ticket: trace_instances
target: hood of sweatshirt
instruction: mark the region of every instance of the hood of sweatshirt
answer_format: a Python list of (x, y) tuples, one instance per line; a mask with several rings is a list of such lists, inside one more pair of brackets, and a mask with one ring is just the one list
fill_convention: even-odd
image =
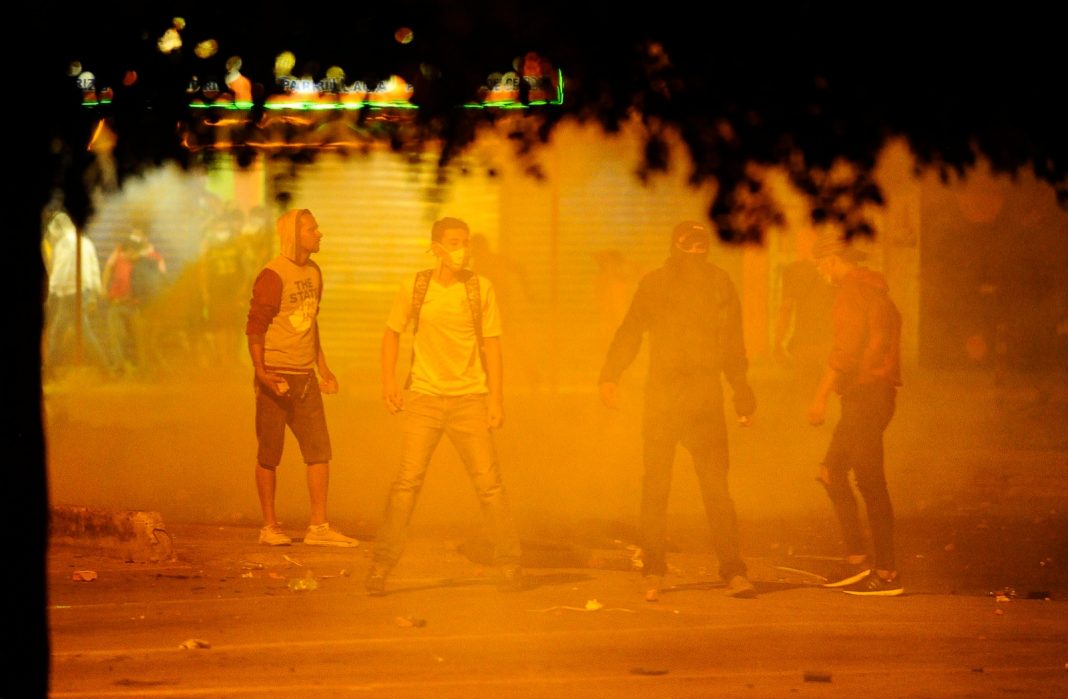
[(278, 218), (276, 225), (276, 230), (279, 237), (279, 250), (280, 254), (294, 262), (298, 262), (298, 233), (301, 216), (312, 214), (306, 209), (291, 209)]

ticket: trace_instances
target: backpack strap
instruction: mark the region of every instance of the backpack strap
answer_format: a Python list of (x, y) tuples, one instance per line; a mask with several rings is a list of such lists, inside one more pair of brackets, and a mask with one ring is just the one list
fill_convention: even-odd
[(489, 377), (484, 348), (484, 344), (480, 287), (477, 273), (469, 272), (465, 284), (466, 293), (472, 318), (480, 361), (484, 372)]
[(413, 324), (413, 334), (418, 330), (418, 326), (421, 307), (425, 299), (431, 277), (433, 273), (434, 269), (427, 269), (417, 273), (414, 283), (409, 316), (412, 320)]
[[(409, 316), (412, 322), (413, 328), (413, 336), (418, 330), (419, 320), (421, 307), (425, 299), (431, 277), (433, 273), (434, 269), (427, 269), (417, 272), (414, 283)], [(410, 368), (405, 383), (405, 389), (410, 388), (411, 380), (411, 371)], [(414, 363), (414, 343), (413, 341), (412, 352), (412, 357), (409, 367)]]
[(469, 272), (467, 277), (464, 281), (466, 293), (471, 314), (479, 352), (483, 362), (483, 366), (485, 366), (484, 356), (484, 340), (483, 336), (481, 300), (480, 293), (480, 288), (477, 274), (473, 272)]

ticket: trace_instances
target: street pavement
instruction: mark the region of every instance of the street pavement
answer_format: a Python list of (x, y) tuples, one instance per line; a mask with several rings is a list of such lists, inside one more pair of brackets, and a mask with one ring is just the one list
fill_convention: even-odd
[(1068, 608), (1063, 598), (1029, 599), (1020, 591), (999, 596), (931, 591), (931, 580), (918, 580), (899, 598), (863, 598), (817, 587), (818, 578), (791, 569), (802, 560), (746, 558), (759, 593), (755, 599), (728, 599), (707, 554), (680, 549), (670, 555), (672, 569), (659, 603), (645, 602), (627, 548), (596, 550), (588, 561), (552, 568), (547, 546), (528, 568), (529, 589), (498, 593), (493, 572), (469, 542), (427, 533), (413, 538), (381, 597), (369, 597), (363, 588), (372, 541), (353, 549), (259, 545), (256, 528), (182, 523), (165, 526), (172, 552), (169, 560), (133, 562), (76, 544), (52, 545), (47, 556), (52, 697), (619, 697), (826, 697), (905, 697), (1068, 696)]
[[(759, 594), (751, 601), (726, 598), (710, 552), (700, 499), (686, 455), (678, 457), (671, 506), (668, 587), (657, 604), (643, 601), (633, 560), (640, 477), (640, 384), (634, 383), (619, 412), (605, 411), (592, 389), (513, 392), (497, 446), (517, 517), (531, 587), (518, 593), (499, 593), (478, 534), (479, 512), (462, 467), (449, 447), (439, 448), (411, 528), (412, 539), (382, 598), (366, 596), (363, 585), (381, 506), (399, 460), (400, 424), (382, 409), (375, 387), (346, 383), (328, 405), (336, 457), (331, 466), (330, 512), (334, 525), (364, 542), (356, 549), (260, 546), (251, 460), (255, 447), (248, 376), (181, 375), (159, 383), (102, 383), (89, 377), (45, 386), (50, 504), (141, 516), (166, 543), (166, 556), (137, 556), (90, 529), (55, 530), (46, 558), (51, 697), (711, 697), (986, 697), (991, 696), (1068, 697), (1068, 381), (1064, 376), (1015, 378), (1005, 386), (973, 373), (911, 373), (887, 436), (887, 475), (897, 514), (896, 551), (907, 594), (894, 598), (857, 598), (816, 586), (841, 546), (828, 503), (811, 478), (831, 429), (805, 427), (796, 398), (770, 370), (753, 378), (761, 404), (752, 427), (731, 429), (731, 488), (739, 513), (743, 552)], [(308, 508), (299, 453), (291, 443), (279, 471), (279, 513), (290, 534), (300, 536)]]

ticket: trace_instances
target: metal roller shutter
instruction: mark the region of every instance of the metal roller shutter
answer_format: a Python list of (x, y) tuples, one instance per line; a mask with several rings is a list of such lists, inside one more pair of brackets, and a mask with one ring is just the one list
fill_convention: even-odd
[[(312, 163), (293, 166), (288, 160), (268, 164), (268, 187), (290, 193), (292, 206), (312, 210), (324, 234), (321, 250), (316, 259), (324, 273), (325, 291), (321, 314), (324, 345), (335, 372), (341, 370), (360, 383), (377, 383), (380, 341), (392, 300), (401, 279), (435, 263), (428, 251), (431, 222), (447, 214), (467, 220), (473, 232), (481, 232), (495, 243), (498, 230), (499, 195), (495, 182), (487, 177), (464, 176), (462, 161), (445, 170), (446, 180), (440, 178), (435, 154), (430, 153), (414, 158), (379, 149), (364, 155), (321, 154)], [(407, 349), (402, 347), (402, 358), (407, 356)]]

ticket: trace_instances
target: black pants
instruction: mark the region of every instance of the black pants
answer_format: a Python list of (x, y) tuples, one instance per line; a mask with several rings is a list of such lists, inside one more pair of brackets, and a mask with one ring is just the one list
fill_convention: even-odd
[(679, 443), (690, 452), (698, 480), (711, 532), (713, 549), (718, 559), (720, 577), (727, 581), (735, 575), (746, 575), (746, 567), (739, 553), (739, 538), (735, 508), (728, 489), (728, 443), (724, 413), (722, 407), (689, 411), (646, 411), (644, 430), (644, 474), (641, 513), (641, 528), (643, 555), (643, 573), (647, 575), (661, 575), (665, 574), (666, 520), (676, 448)]
[(853, 472), (858, 490), (863, 496), (871, 532), (875, 568), (885, 570), (896, 570), (894, 551), (894, 516), (885, 478), (883, 434), (895, 411), (896, 388), (885, 381), (853, 386), (841, 396), (841, 417), (835, 428), (824, 462), (828, 472), (828, 481), (825, 485), (839, 521), (848, 555), (864, 554), (865, 548), (856, 499), (849, 478), (849, 472)]

